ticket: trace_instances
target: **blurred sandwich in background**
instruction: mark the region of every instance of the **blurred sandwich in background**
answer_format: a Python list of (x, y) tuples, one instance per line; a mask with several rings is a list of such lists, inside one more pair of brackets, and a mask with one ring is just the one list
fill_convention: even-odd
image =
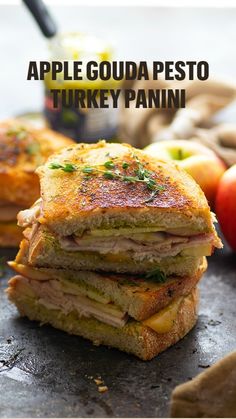
[(0, 122), (0, 246), (5, 247), (13, 247), (17, 246), (22, 238), (22, 229), (16, 225), (16, 217), (18, 212), (23, 209), (27, 208), (33, 204), (40, 194), (39, 180), (35, 170), (39, 165), (43, 164), (50, 155), (56, 151), (73, 143), (71, 139), (46, 128), (42, 129), (38, 129), (28, 124), (22, 123), (20, 120), (14, 119), (4, 121)]

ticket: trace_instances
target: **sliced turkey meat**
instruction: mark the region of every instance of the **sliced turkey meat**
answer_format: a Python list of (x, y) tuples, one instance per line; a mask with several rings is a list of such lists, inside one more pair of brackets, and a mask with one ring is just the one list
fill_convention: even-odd
[(161, 257), (172, 256), (176, 255), (186, 248), (190, 248), (207, 244), (214, 246), (214, 234), (201, 234), (189, 237), (177, 236), (170, 234), (157, 232), (159, 233), (148, 233), (153, 237), (147, 241), (137, 239), (135, 234), (128, 238), (122, 238), (121, 236), (110, 238), (106, 237), (102, 238), (82, 238), (75, 237), (65, 238), (60, 238), (60, 244), (62, 249), (69, 251), (90, 251), (97, 252), (101, 254), (106, 254), (110, 253), (114, 254), (132, 251), (138, 256), (143, 257), (156, 254)]
[(33, 205), (32, 207), (23, 211), (20, 211), (17, 217), (19, 226), (24, 227), (32, 226), (32, 224), (36, 223), (39, 216), (40, 215), (41, 205), (42, 200), (40, 199), (38, 199)]
[(112, 303), (104, 304), (98, 302), (78, 293), (74, 294), (72, 288), (71, 293), (63, 291), (62, 283), (58, 279), (53, 279), (46, 281), (39, 281), (27, 278), (23, 276), (19, 275), (18, 278), (34, 291), (38, 298), (38, 302), (51, 309), (58, 309), (64, 313), (67, 314), (73, 311), (77, 311), (81, 317), (92, 317), (104, 323), (117, 327), (123, 327), (126, 323), (128, 319), (128, 314), (121, 311), (121, 309)]
[[(84, 252), (96, 252), (102, 254), (117, 254), (127, 252), (134, 252), (136, 257), (144, 258), (147, 257), (170, 257), (175, 256), (183, 250), (206, 245), (208, 247), (207, 252), (202, 255), (210, 255), (213, 247), (222, 247), (221, 243), (214, 233), (202, 233), (198, 234), (193, 231), (192, 235), (174, 234), (170, 232), (159, 231), (155, 232), (139, 233), (132, 232), (131, 228), (128, 234), (120, 235), (116, 235), (96, 236), (92, 235), (90, 231), (85, 232), (81, 237), (75, 235), (64, 237), (57, 236), (62, 249), (73, 252), (79, 251)], [(29, 209), (18, 213), (18, 225), (25, 227), (32, 227), (24, 232), (25, 236), (29, 239), (35, 234), (39, 225), (37, 220), (40, 214), (41, 208), (41, 198)]]

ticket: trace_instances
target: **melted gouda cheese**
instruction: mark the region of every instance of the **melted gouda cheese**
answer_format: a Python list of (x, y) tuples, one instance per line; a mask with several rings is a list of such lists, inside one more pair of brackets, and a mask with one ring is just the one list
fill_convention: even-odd
[(181, 302), (184, 298), (182, 297), (174, 301), (156, 314), (152, 316), (146, 320), (142, 322), (145, 325), (149, 327), (158, 333), (166, 333), (170, 331), (174, 325), (179, 309)]
[(199, 245), (187, 248), (181, 251), (181, 255), (184, 256), (192, 256), (197, 257), (206, 256), (210, 256), (212, 253), (212, 244), (202, 244), (204, 245)]

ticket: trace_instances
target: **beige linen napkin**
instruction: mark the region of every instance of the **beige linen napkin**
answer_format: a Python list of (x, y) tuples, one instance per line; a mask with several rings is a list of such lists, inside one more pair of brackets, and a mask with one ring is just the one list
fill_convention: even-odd
[(126, 82), (123, 88), (141, 89), (186, 88), (186, 108), (182, 109), (149, 109), (135, 108), (135, 103), (128, 109), (124, 108), (124, 103), (121, 104), (120, 123), (120, 139), (130, 142), (134, 146), (142, 148), (153, 142), (168, 139), (194, 139), (204, 144), (215, 151), (225, 162), (229, 167), (236, 162), (236, 124), (226, 124), (214, 125), (212, 119), (216, 113), (226, 107), (236, 99), (236, 84), (215, 80), (209, 80), (202, 82), (198, 81), (171, 83), (161, 80), (156, 81), (151, 80), (147, 81), (137, 81), (130, 84)]
[(236, 352), (233, 352), (222, 359), (205, 371), (197, 376), (193, 380), (176, 387), (172, 393), (171, 404), (171, 417), (178, 418), (236, 418)]

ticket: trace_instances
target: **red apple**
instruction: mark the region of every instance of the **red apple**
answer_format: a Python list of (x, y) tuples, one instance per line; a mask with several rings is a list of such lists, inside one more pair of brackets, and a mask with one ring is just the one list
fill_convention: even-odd
[(227, 241), (234, 251), (236, 251), (236, 164), (229, 169), (225, 172), (220, 181), (216, 199), (216, 211), (217, 217), (221, 227), (221, 229)]
[(167, 141), (162, 141), (154, 143), (146, 147), (144, 151), (156, 158), (168, 160), (173, 160), (190, 174), (200, 186), (204, 192), (208, 200), (211, 207), (214, 207), (214, 203), (219, 181), (226, 169), (225, 165), (216, 155), (213, 151), (201, 144), (190, 140), (171, 140)]

